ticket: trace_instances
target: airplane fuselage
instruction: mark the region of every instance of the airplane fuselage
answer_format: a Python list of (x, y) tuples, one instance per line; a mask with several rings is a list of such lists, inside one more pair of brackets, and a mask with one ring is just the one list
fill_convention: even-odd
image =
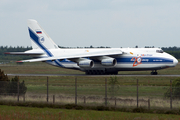
[[(76, 58), (74, 58), (74, 62), (73, 63), (73, 59), (69, 60), (67, 59), (59, 60), (61, 59), (54, 60), (50, 60), (46, 61), (46, 63), (59, 67), (61, 67), (71, 69), (77, 69), (82, 71), (87, 72), (90, 74), (96, 74), (101, 72), (104, 73), (105, 71), (111, 73), (115, 73), (118, 71), (131, 71), (150, 70), (157, 70), (175, 66), (178, 62), (176, 58), (175, 58), (171, 55), (165, 52), (158, 48), (106, 48), (104, 49), (100, 48), (96, 49), (93, 48), (89, 49), (53, 49), (49, 50), (49, 54), (53, 56), (68, 56), (68, 54), (71, 54), (82, 53), (82, 54), (94, 52), (102, 52), (108, 49), (113, 50), (118, 50), (123, 51), (122, 55), (111, 56), (117, 60), (116, 65), (102, 65), (101, 61), (96, 59), (97, 58), (85, 58), (87, 59), (91, 59), (94, 63), (92, 67), (80, 67), (77, 63)], [(33, 56), (36, 57), (44, 57), (44, 58), (48, 57), (47, 54), (44, 54), (40, 56)], [(41, 49), (40, 51), (36, 51), (38, 52), (42, 52)]]

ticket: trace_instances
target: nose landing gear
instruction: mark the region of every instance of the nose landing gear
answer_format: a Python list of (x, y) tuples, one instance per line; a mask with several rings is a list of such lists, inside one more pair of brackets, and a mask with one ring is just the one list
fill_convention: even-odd
[(158, 74), (156, 70), (155, 71), (154, 73), (154, 69), (151, 73), (151, 75), (157, 75)]

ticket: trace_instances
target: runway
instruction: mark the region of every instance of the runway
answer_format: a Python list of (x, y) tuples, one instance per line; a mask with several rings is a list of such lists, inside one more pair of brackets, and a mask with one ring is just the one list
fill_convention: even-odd
[(153, 77), (180, 77), (180, 75), (131, 75), (127, 74), (121, 75), (123, 74), (113, 75), (92, 75), (78, 74), (6, 74), (9, 76), (80, 76), (95, 77), (107, 77), (112, 76), (125, 77), (125, 76), (128, 77), (134, 77), (132, 76), (137, 77), (148, 77), (146, 76)]

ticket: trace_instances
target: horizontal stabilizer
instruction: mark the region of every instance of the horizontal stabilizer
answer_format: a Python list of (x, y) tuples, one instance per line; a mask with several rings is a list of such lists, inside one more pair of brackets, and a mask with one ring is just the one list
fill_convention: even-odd
[(5, 52), (4, 54), (17, 55), (43, 55), (45, 53), (32, 53), (20, 52)]

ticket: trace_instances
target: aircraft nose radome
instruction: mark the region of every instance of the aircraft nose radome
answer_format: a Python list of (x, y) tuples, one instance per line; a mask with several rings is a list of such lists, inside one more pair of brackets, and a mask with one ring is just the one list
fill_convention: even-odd
[(177, 65), (178, 64), (178, 60), (176, 59), (174, 59), (173, 62), (174, 65)]

